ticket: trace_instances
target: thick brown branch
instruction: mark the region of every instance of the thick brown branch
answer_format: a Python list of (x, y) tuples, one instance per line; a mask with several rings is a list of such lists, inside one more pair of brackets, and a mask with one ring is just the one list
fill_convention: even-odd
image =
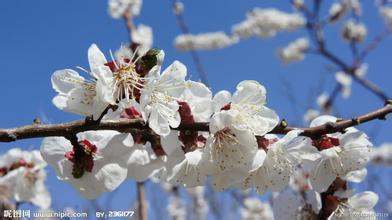
[[(103, 121), (98, 124), (87, 123), (83, 120), (60, 124), (44, 125), (40, 124), (36, 124), (10, 129), (0, 129), (0, 142), (11, 142), (24, 139), (57, 136), (68, 137), (73, 134), (90, 130), (115, 130), (121, 132), (130, 132), (135, 130), (139, 130), (149, 132), (148, 126), (143, 122), (139, 120), (127, 120), (124, 119), (116, 121)], [(277, 134), (285, 134), (294, 129), (300, 129), (304, 131), (302, 134), (304, 136), (315, 137), (320, 135), (342, 131), (346, 128), (364, 123), (373, 120), (380, 119), (384, 119), (388, 114), (392, 112), (391, 100), (389, 104), (384, 107), (353, 119), (343, 120), (335, 123), (331, 123), (316, 127), (310, 128), (305, 128), (287, 127), (284, 121), (274, 128), (270, 133)], [(197, 122), (199, 123), (186, 124), (182, 124), (177, 128), (174, 129), (177, 130), (209, 131), (209, 124), (206, 122)]]

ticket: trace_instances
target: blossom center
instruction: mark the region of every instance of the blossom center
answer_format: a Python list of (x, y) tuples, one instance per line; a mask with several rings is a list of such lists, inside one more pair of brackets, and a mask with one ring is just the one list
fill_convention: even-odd
[(320, 150), (328, 149), (334, 147), (341, 145), (339, 139), (331, 137), (324, 135), (323, 136), (317, 139), (312, 139), (312, 145), (316, 147)]
[(88, 172), (92, 172), (92, 171), (94, 164), (94, 158), (97, 152), (97, 147), (93, 144), (87, 140), (83, 140), (79, 142), (79, 146), (74, 146), (72, 150), (67, 152), (66, 152), (65, 156), (73, 165), (72, 171), (72, 175), (76, 178), (81, 178), (86, 170)]
[(233, 133), (227, 128), (225, 128), (215, 133), (214, 138), (214, 145), (219, 149), (225, 148), (223, 147), (226, 145), (232, 145), (237, 144), (239, 143), (237, 139)]
[(267, 151), (269, 146), (278, 141), (278, 139), (276, 138), (269, 139), (264, 137), (265, 136), (256, 136), (256, 138), (259, 150), (260, 149), (265, 149), (263, 150)]
[(142, 116), (140, 112), (134, 107), (132, 105), (132, 107), (124, 109), (124, 111), (122, 112), (120, 117), (123, 118), (132, 119), (141, 118)]
[(136, 71), (136, 69), (135, 64), (131, 63), (123, 64), (119, 64), (118, 69), (117, 67), (113, 73), (114, 82), (115, 86), (114, 95), (118, 101), (124, 98), (128, 100), (131, 98), (132, 99), (136, 99), (136, 100), (140, 98), (140, 89), (143, 88), (143, 84), (144, 78), (140, 77), (140, 76)]

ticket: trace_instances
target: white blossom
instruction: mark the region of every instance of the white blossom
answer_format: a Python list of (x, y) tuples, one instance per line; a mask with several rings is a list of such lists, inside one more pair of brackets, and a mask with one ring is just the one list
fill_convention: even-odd
[(304, 0), (293, 0), (293, 6), (298, 9), (301, 9), (304, 5)]
[(328, 219), (333, 220), (353, 220), (358, 219), (358, 217), (369, 219), (376, 220), (376, 214), (373, 207), (377, 204), (378, 200), (378, 195), (373, 192), (369, 191), (365, 191), (354, 195), (348, 198), (347, 202), (340, 202), (337, 208)]
[(290, 13), (283, 12), (273, 8), (269, 8), (263, 9), (259, 8), (255, 8), (247, 14), (247, 18), (242, 22), (237, 24), (232, 27), (232, 32), (242, 38), (248, 38), (253, 36), (264, 37), (262, 38), (275, 36), (278, 32), (285, 31), (292, 31), (302, 27), (306, 24), (305, 20), (300, 14), (294, 13), (290, 14)]
[(383, 143), (380, 147), (374, 148), (373, 147), (373, 151), (371, 153), (371, 161), (375, 164), (387, 166), (392, 166), (392, 143)]
[(252, 197), (248, 197), (244, 199), (243, 204), (243, 208), (240, 209), (240, 213), (241, 217), (242, 220), (256, 220), (260, 219), (267, 220), (272, 220), (275, 218), (274, 217), (271, 206), (267, 203), (260, 201), (260, 199)]
[(179, 195), (175, 194), (177, 192), (172, 192), (169, 198), (169, 202), (167, 206), (167, 210), (171, 218), (171, 219), (184, 220), (186, 219), (186, 208), (184, 202)]
[[(275, 191), (281, 191), (287, 186), (296, 166), (301, 162), (301, 157), (305, 157), (309, 154), (314, 154), (314, 150), (309, 146), (310, 140), (309, 138), (299, 137), (300, 130), (295, 130), (290, 132), (281, 139), (267, 147), (267, 153), (263, 164), (257, 169), (251, 172), (249, 176), (243, 181), (243, 188), (247, 189), (251, 187), (255, 187), (258, 193), (262, 194), (268, 190)], [(264, 151), (264, 149), (260, 149), (259, 151)]]
[(320, 108), (324, 108), (327, 103), (327, 102), (329, 98), (328, 94), (324, 92), (322, 93), (317, 97), (317, 101), (316, 101), (318, 105)]
[(189, 106), (191, 110), (192, 115), (195, 121), (200, 122), (205, 122), (209, 120), (213, 112), (212, 105), (212, 93), (209, 88), (202, 83), (189, 80), (185, 82), (185, 88), (183, 92), (180, 97), (180, 100), (186, 102)]
[(10, 150), (5, 154), (0, 157), (0, 186), (5, 187), (17, 202), (29, 202), (42, 209), (50, 208), (51, 203), (51, 197), (45, 185), (46, 173), (44, 169), (46, 163), (42, 158), (39, 151), (23, 151), (18, 148), (15, 148)]
[(140, 182), (146, 180), (155, 174), (158, 170), (162, 168), (164, 164), (160, 158), (155, 157), (154, 151), (152, 149), (150, 143), (143, 144), (135, 143), (134, 142), (131, 134), (120, 134), (113, 137), (111, 141), (109, 142), (110, 146), (123, 146), (121, 154), (123, 159), (125, 158), (126, 165), (128, 171), (127, 178), (130, 178)]
[(392, 7), (381, 7), (380, 10), (381, 17), (382, 16), (389, 27), (391, 30), (392, 28)]
[(176, 37), (174, 41), (174, 46), (178, 49), (183, 51), (196, 50), (207, 50), (220, 49), (228, 47), (238, 42), (238, 39), (235, 37), (226, 35), (224, 32), (221, 31), (217, 32), (204, 33), (195, 35), (189, 34), (183, 34)]
[(314, 119), (320, 115), (320, 112), (318, 110), (312, 109), (308, 109), (304, 115), (303, 118), (306, 123), (308, 123), (312, 121)]
[(206, 217), (208, 213), (209, 207), (204, 195), (205, 190), (204, 186), (197, 186), (199, 187), (188, 188), (187, 190), (193, 201), (194, 207), (195, 207), (194, 210), (195, 216), (197, 220), (201, 220), (206, 219)]
[(128, 150), (124, 145), (111, 144), (112, 138), (120, 133), (113, 131), (88, 131), (78, 134), (79, 146), (72, 146), (70, 141), (62, 137), (50, 137), (44, 138), (41, 147), (41, 152), (42, 156), (46, 162), (53, 166), (59, 179), (69, 183), (74, 187), (87, 199), (93, 199), (98, 197), (101, 193), (114, 190), (126, 179), (128, 171), (126, 162), (130, 154), (125, 154)]
[(197, 149), (187, 153), (185, 153), (185, 159), (181, 162), (176, 165), (171, 169), (169, 174), (167, 178), (167, 181), (173, 184), (177, 185), (181, 185), (185, 187), (191, 187), (202, 186), (205, 182), (207, 177), (208, 171), (211, 167), (210, 162), (206, 156), (201, 149)]
[(347, 8), (351, 10), (358, 16), (360, 16), (362, 13), (362, 9), (361, 5), (360, 0), (342, 0), (342, 2)]
[[(222, 124), (223, 128), (228, 126), (232, 126), (240, 130), (249, 130), (255, 135), (263, 136), (264, 135), (276, 127), (279, 122), (279, 116), (273, 111), (265, 106), (267, 102), (266, 97), (266, 88), (256, 81), (250, 80), (246, 80), (241, 82), (237, 85), (237, 89), (233, 96), (224, 93), (218, 93), (216, 97), (214, 97), (213, 102), (216, 102), (215, 106), (223, 105), (217, 114), (227, 114), (230, 119)], [(222, 103), (227, 101), (229, 103)], [(224, 123), (231, 123), (230, 125)]]
[(336, 2), (332, 4), (329, 10), (329, 21), (331, 22), (335, 22), (337, 21), (344, 16), (347, 10), (346, 11), (346, 6), (340, 2)]
[(289, 63), (295, 61), (299, 61), (303, 60), (305, 55), (304, 54), (309, 48), (309, 43), (307, 39), (305, 38), (300, 38), (292, 42), (286, 47), (279, 50), (279, 56), (281, 60), (285, 63)]
[(305, 219), (313, 219), (319, 212), (322, 206), (321, 199), (319, 193), (315, 192), (316, 191), (310, 190), (305, 192), (305, 197), (302, 197), (300, 192), (295, 191), (289, 188), (281, 192), (276, 196), (274, 197), (273, 202), (273, 212), (275, 219), (282, 220)]
[(362, 23), (358, 23), (353, 20), (349, 20), (345, 22), (345, 23), (342, 30), (342, 36), (344, 40), (351, 42), (363, 42), (367, 34), (367, 30), (366, 26)]
[(257, 169), (263, 162), (265, 157), (265, 152), (259, 151), (258, 152), (256, 138), (249, 130), (241, 130), (229, 125), (233, 124), (232, 119), (229, 114), (216, 113), (210, 123), (210, 129), (212, 133), (207, 140), (206, 149), (204, 149), (204, 153), (208, 155), (209, 159), (213, 165), (213, 167), (211, 174), (213, 177), (213, 185), (215, 189), (222, 190), (240, 184), (245, 177), (253, 170)]
[(367, 73), (369, 66), (367, 63), (365, 63), (361, 64), (356, 70), (355, 68), (355, 75), (359, 77), (364, 77)]
[(144, 55), (152, 46), (153, 44), (153, 31), (151, 27), (143, 24), (139, 24), (136, 28), (132, 30), (131, 34), (132, 42), (137, 44), (138, 46), (137, 50), (138, 54)]
[[(337, 177), (345, 177), (349, 172), (360, 170), (364, 168), (370, 159), (370, 150), (372, 146), (365, 134), (353, 128), (348, 128), (345, 133), (335, 133), (326, 135), (316, 140), (313, 140), (312, 144), (320, 150), (319, 156), (312, 160), (305, 160), (306, 166), (309, 166), (309, 170), (312, 170), (310, 179), (311, 179), (312, 186), (316, 191), (321, 192), (325, 191), (335, 179)], [(328, 122), (336, 122), (336, 117), (323, 115), (313, 120), (310, 126), (313, 127), (322, 125)]]
[(154, 67), (150, 72), (150, 78), (141, 91), (140, 103), (148, 116), (149, 127), (156, 133), (160, 135), (165, 136), (170, 133), (170, 127), (174, 128), (178, 127), (181, 121), (180, 115), (178, 111), (179, 108), (178, 99), (185, 88), (185, 79), (187, 71), (186, 67), (178, 61), (175, 61), (160, 74), (160, 68)]
[(59, 94), (53, 98), (53, 104), (60, 109), (69, 112), (85, 116), (93, 116), (94, 119), (97, 119), (108, 105), (107, 99), (104, 95), (105, 93), (102, 89), (102, 85), (104, 78), (111, 74), (110, 70), (107, 66), (105, 67), (106, 60), (101, 52), (95, 44), (90, 46), (88, 53), (88, 58), (91, 70), (89, 73), (93, 79), (86, 79), (78, 74), (76, 71), (69, 69), (59, 70), (54, 72), (51, 79), (53, 88)]
[(352, 77), (347, 74), (341, 71), (340, 71), (336, 73), (335, 76), (336, 81), (342, 86), (342, 94), (343, 98), (347, 98), (351, 95), (351, 91)]
[(263, 150), (259, 152), (255, 135), (264, 135), (275, 127), (278, 123), (279, 119), (275, 112), (264, 106), (266, 102), (266, 91), (264, 87), (257, 82), (248, 80), (238, 84), (237, 90), (232, 96), (226, 92), (221, 92), (216, 95), (213, 100), (213, 108), (218, 111), (212, 117), (210, 123), (210, 129), (211, 135), (207, 139), (205, 153), (209, 154), (210, 159), (215, 167), (212, 173), (214, 188), (221, 190), (236, 185), (240, 185), (243, 179), (248, 176), (250, 172), (256, 169), (262, 165), (266, 154)]
[(184, 4), (180, 1), (175, 1), (174, 5), (173, 6), (173, 10), (174, 14), (179, 15), (183, 13), (184, 11)]
[(358, 16), (361, 15), (362, 12), (361, 7), (359, 0), (341, 0), (341, 1), (333, 3), (330, 8), (329, 11), (329, 21), (331, 22), (335, 22), (339, 20), (347, 14), (350, 10)]
[[(96, 86), (99, 88), (97, 91), (98, 96), (102, 98), (108, 104), (115, 105), (123, 99), (129, 102), (131, 99), (136, 100), (139, 98), (141, 89), (146, 85), (142, 84), (148, 79), (141, 76), (136, 69), (136, 64), (140, 57), (139, 55), (137, 58), (137, 53), (124, 48), (119, 50), (116, 55), (119, 59), (108, 62), (102, 52), (95, 46), (95, 52), (94, 56), (100, 61), (95, 63), (96, 67), (95, 71), (98, 79), (99, 84)], [(163, 51), (160, 51), (157, 58), (159, 62), (157, 64), (156, 69), (159, 69), (161, 60), (164, 55)]]
[(125, 13), (129, 13), (133, 16), (138, 16), (140, 13), (142, 5), (142, 0), (109, 0), (108, 3), (108, 9), (109, 13), (113, 18), (118, 19), (125, 15)]

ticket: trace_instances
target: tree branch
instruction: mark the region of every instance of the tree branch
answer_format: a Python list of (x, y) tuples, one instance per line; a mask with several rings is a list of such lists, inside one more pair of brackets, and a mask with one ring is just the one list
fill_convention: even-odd
[[(151, 132), (147, 124), (140, 120), (134, 120), (122, 119), (115, 121), (103, 121), (98, 124), (85, 123), (87, 121), (82, 120), (59, 124), (46, 125), (38, 124), (29, 125), (21, 127), (9, 129), (0, 129), (0, 142), (11, 142), (24, 139), (56, 136), (69, 137), (69, 135), (91, 130), (113, 130), (125, 133), (131, 132), (137, 130), (145, 132)], [(335, 123), (330, 123), (320, 126), (309, 128), (288, 127), (286, 123), (283, 121), (270, 132), (274, 134), (285, 134), (292, 130), (298, 129), (303, 130), (302, 136), (315, 137), (325, 134), (341, 131), (349, 127), (358, 125), (370, 121), (378, 119), (384, 119), (385, 121), (387, 115), (392, 112), (392, 101), (389, 100), (388, 104), (384, 107), (352, 119), (342, 120)], [(174, 128), (174, 130), (209, 131), (209, 122), (196, 122), (198, 123), (186, 124), (181, 124), (178, 128)]]
[[(203, 83), (208, 87), (210, 87), (206, 71), (205, 71), (200, 58), (199, 54), (194, 50), (190, 50), (189, 52), (190, 52), (192, 58), (200, 77), (202, 83)], [(174, 13), (176, 17), (177, 22), (180, 29), (183, 34), (190, 34), (190, 32), (188, 26), (187, 26), (183, 16), (182, 13)], [(175, 6), (178, 2), (177, 0), (173, 0), (172, 3), (173, 8), (175, 11)]]
[[(358, 54), (357, 55), (352, 66), (345, 63), (342, 59), (338, 57), (327, 49), (325, 41), (323, 35), (323, 27), (319, 20), (317, 11), (320, 6), (321, 1), (315, 0), (315, 10), (314, 14), (313, 21), (307, 21), (306, 28), (310, 36), (313, 40), (317, 48), (317, 54), (325, 58), (341, 68), (343, 72), (349, 75), (357, 82), (365, 88), (373, 93), (383, 101), (386, 102), (389, 100), (389, 96), (380, 89), (377, 85), (370, 81), (364, 78), (357, 76), (355, 72), (359, 63), (385, 38), (391, 31), (385, 31), (375, 38), (372, 43), (369, 44), (362, 53)], [(356, 50), (355, 53), (359, 53)]]
[(137, 182), (137, 190), (138, 208), (138, 219), (141, 220), (147, 220), (148, 218), (147, 206), (146, 199), (144, 182)]
[(132, 15), (130, 11), (131, 10), (127, 10), (126, 14), (125, 12), (123, 16), (123, 17), (126, 27), (126, 28), (128, 32), (129, 42), (132, 43), (132, 33), (135, 27), (132, 20)]

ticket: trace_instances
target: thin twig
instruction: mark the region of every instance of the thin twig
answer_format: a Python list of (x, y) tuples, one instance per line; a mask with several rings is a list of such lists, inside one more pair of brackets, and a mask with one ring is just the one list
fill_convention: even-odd
[(137, 182), (137, 190), (138, 208), (138, 219), (141, 220), (147, 220), (148, 218), (147, 211), (147, 207), (145, 191), (144, 182)]
[(128, 31), (129, 42), (132, 43), (132, 33), (134, 29), (135, 28), (133, 23), (131, 11), (129, 10), (127, 10), (127, 11), (123, 16), (127, 31)]
[(390, 29), (386, 29), (374, 38), (365, 48), (358, 56), (357, 60), (355, 61), (358, 63), (364, 60), (370, 53), (373, 50), (390, 34), (391, 34), (391, 30)]
[[(200, 77), (202, 83), (203, 83), (208, 87), (210, 87), (206, 71), (205, 71), (200, 58), (199, 54), (194, 50), (190, 50), (189, 52), (190, 52), (192, 58)], [(189, 34), (190, 32), (188, 27), (182, 14), (183, 13), (174, 13), (176, 17), (177, 22), (180, 29), (183, 34)], [(173, 8), (174, 10), (175, 6), (178, 2), (177, 0), (173, 0), (172, 3)]]

